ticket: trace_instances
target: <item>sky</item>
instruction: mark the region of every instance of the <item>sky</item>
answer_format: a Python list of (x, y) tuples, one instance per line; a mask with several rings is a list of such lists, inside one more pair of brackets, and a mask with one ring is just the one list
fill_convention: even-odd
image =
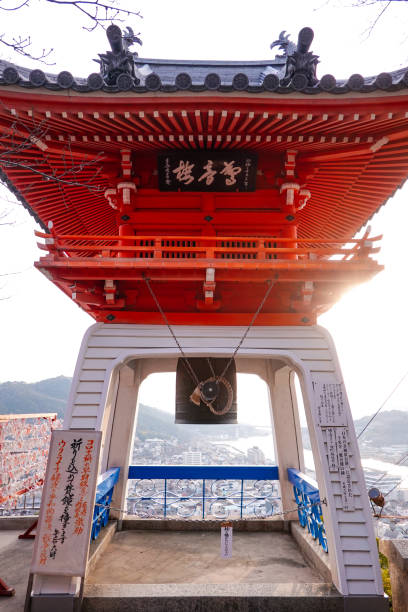
[[(294, 41), (300, 28), (311, 26), (316, 34), (311, 49), (321, 57), (317, 75), (331, 73), (340, 79), (357, 72), (367, 76), (408, 66), (408, 2), (394, 2), (370, 34), (368, 30), (379, 10), (375, 5), (364, 8), (351, 7), (353, 2), (302, 0), (268, 1), (208, 0), (204, 3), (184, 0), (132, 0), (127, 6), (139, 8), (144, 18), (130, 17), (125, 23), (141, 34), (143, 42), (139, 55), (147, 58), (252, 60), (273, 58), (275, 54), (269, 47), (283, 29), (290, 32)], [(408, 370), (407, 278), (405, 245), (408, 222), (408, 186), (404, 186), (370, 222), (373, 234), (384, 233), (379, 260), (386, 269), (369, 283), (349, 291), (331, 311), (320, 318), (319, 323), (329, 329), (336, 344), (353, 414), (356, 418), (374, 412)], [(0, 194), (0, 285), (0, 381), (17, 380), (31, 382), (59, 375), (72, 376), (82, 336), (92, 320), (33, 268), (33, 261), (40, 256), (33, 233), (35, 224), (26, 211), (14, 204), (12, 196), (4, 190)], [(34, 52), (54, 47), (50, 60), (56, 63), (42, 68), (51, 72), (69, 70), (77, 76), (85, 76), (99, 69), (92, 59), (109, 48), (103, 31), (88, 32), (82, 28), (87, 22), (71, 8), (48, 5), (42, 0), (32, 0), (28, 8), (1, 14), (3, 32), (31, 34)], [(266, 390), (259, 381), (243, 377), (239, 383), (239, 404), (243, 415), (249, 415), (255, 399), (258, 406), (257, 422), (263, 424), (268, 415)], [(157, 384), (157, 379), (147, 380), (142, 390), (141, 401), (166, 409), (173, 406), (173, 378), (165, 377), (165, 384)], [(408, 410), (408, 376), (386, 405), (386, 409)], [(13, 55), (0, 46), (0, 57), (28, 67), (39, 66), (37, 62)], [(16, 5), (12, 0), (2, 0), (0, 7)]]

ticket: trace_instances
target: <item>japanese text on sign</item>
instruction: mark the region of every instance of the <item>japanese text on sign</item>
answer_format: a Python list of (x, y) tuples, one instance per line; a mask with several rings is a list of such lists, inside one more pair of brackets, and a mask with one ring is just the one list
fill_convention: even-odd
[(323, 439), (326, 443), (327, 460), (329, 472), (337, 474), (340, 485), (340, 492), (342, 499), (342, 510), (352, 512), (355, 508), (352, 485), (352, 476), (349, 458), (349, 444), (346, 401), (346, 397), (341, 383), (324, 383), (314, 382), (315, 404), (315, 413), (317, 421), (322, 430)]
[(83, 576), (85, 571), (93, 512), (99, 455), (101, 432), (72, 430), (53, 432), (46, 475), (31, 572), (35, 573)]
[(329, 472), (338, 472), (339, 468), (337, 451), (336, 438), (335, 428), (326, 428), (326, 439), (328, 456)]
[(336, 428), (336, 441), (339, 469), (340, 483), (342, 499), (342, 507), (344, 511), (349, 511), (354, 510), (354, 503), (352, 487), (352, 479), (349, 461), (348, 444), (348, 433), (346, 428)]
[(195, 153), (190, 151), (181, 153), (170, 153), (166, 155), (160, 155), (158, 159), (159, 189), (163, 191), (245, 191), (253, 191), (255, 187), (257, 159), (256, 154), (240, 152), (220, 152), (204, 151)]
[(326, 427), (347, 426), (347, 418), (344, 403), (345, 405), (345, 400), (343, 390), (343, 385), (340, 383), (314, 383), (314, 389), (317, 402), (316, 403), (316, 407), (318, 422), (321, 426)]
[(232, 538), (233, 530), (231, 524), (225, 523), (227, 524), (222, 524), (221, 529), (221, 558), (232, 558)]

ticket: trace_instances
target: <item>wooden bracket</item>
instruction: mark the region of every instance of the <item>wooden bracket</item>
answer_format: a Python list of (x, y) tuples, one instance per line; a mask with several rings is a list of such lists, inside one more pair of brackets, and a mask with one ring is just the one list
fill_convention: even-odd
[(206, 268), (206, 277), (203, 286), (204, 300), (197, 300), (197, 309), (203, 311), (211, 311), (218, 310), (221, 305), (221, 300), (214, 300), (214, 294), (216, 286), (215, 277), (215, 268)]
[(303, 283), (303, 286), (301, 290), (301, 293), (303, 297), (303, 303), (306, 305), (310, 305), (311, 303), (314, 291), (314, 283), (311, 281), (307, 281)]
[(106, 279), (104, 285), (104, 294), (106, 301), (107, 305), (114, 305), (115, 303), (116, 286), (115, 282), (111, 279)]
[(18, 539), (34, 539), (36, 534), (33, 534), (32, 531), (37, 527), (38, 521), (39, 520), (35, 520), (31, 525), (31, 526), (26, 529), (26, 531), (18, 536)]

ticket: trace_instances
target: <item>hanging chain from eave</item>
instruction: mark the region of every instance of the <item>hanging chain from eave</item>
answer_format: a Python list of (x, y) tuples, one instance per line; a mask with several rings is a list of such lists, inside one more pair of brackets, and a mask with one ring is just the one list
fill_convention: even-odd
[[(190, 375), (197, 386), (201, 384), (196, 374), (182, 348), (169, 322), (167, 317), (160, 304), (157, 297), (150, 284), (150, 280), (143, 274), (143, 278), (154, 301), (161, 315), (182, 355), (186, 367), (190, 374)], [(222, 373), (215, 378), (217, 382), (224, 377), (235, 357), (241, 347), (256, 319), (264, 305), (272, 289), (277, 281), (278, 276), (277, 274), (274, 281), (268, 280), (267, 283), (267, 289), (262, 299), (247, 328)]]
[[(277, 280), (274, 281), (268, 280), (267, 283), (267, 289), (260, 303), (240, 341), (224, 369), (222, 373), (217, 380), (224, 377), (235, 357), (241, 347), (247, 336), (256, 319), (263, 307), (269, 295)], [(275, 278), (277, 279), (277, 274)]]
[(159, 311), (171, 334), (184, 360), (184, 363), (186, 368), (196, 385), (197, 386), (201, 384), (196, 374), (182, 348), (169, 322), (167, 317), (160, 304), (150, 284), (150, 280), (143, 274), (143, 277), (150, 293)]

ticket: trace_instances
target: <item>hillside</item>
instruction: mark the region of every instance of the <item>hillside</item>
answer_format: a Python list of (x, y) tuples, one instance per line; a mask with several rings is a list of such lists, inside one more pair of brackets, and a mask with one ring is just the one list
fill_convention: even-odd
[(152, 437), (165, 438), (173, 437), (185, 441), (199, 437), (211, 435), (214, 439), (224, 436), (231, 438), (266, 435), (265, 430), (249, 425), (244, 424), (234, 425), (182, 425), (174, 423), (174, 415), (170, 413), (140, 403), (137, 426), (137, 435), (143, 439)]
[[(0, 414), (16, 414), (40, 412), (57, 412), (61, 418), (65, 409), (71, 382), (71, 378), (61, 376), (33, 383), (17, 382), (7, 382), (0, 384)], [(266, 430), (245, 424), (235, 425), (192, 426), (175, 425), (173, 414), (142, 404), (139, 411), (137, 429), (138, 436), (142, 438), (153, 437), (173, 437), (182, 440), (188, 440), (197, 436), (203, 436), (210, 435), (215, 438), (225, 435), (230, 438), (237, 437), (243, 437), (266, 434)], [(408, 439), (408, 412), (393, 410), (384, 412), (379, 414), (361, 438), (365, 443), (378, 448), (399, 444), (406, 444)], [(360, 432), (371, 417), (364, 417), (355, 421), (356, 432)], [(309, 448), (307, 430), (302, 427), (305, 446)]]
[[(63, 416), (70, 388), (71, 378), (60, 376), (34, 383), (16, 382), (7, 382), (0, 384), (0, 414), (13, 414), (57, 412), (59, 417)], [(262, 435), (264, 431), (250, 425), (234, 425), (190, 426), (176, 425), (172, 414), (146, 405), (140, 404), (137, 427), (137, 435), (142, 438), (157, 437), (167, 438), (174, 437), (180, 440), (188, 440), (195, 437), (211, 434), (214, 438), (224, 435), (231, 437), (242, 437), (258, 435)]]
[(32, 383), (18, 382), (7, 382), (0, 384), (0, 414), (17, 414), (32, 413), (57, 412), (59, 417), (63, 416), (70, 388), (71, 379), (63, 376)]
[[(361, 437), (361, 440), (373, 446), (381, 447), (384, 446), (390, 446), (394, 444), (408, 444), (408, 412), (404, 412), (396, 410), (390, 410), (379, 414)], [(355, 425), (357, 434), (361, 432), (371, 417), (365, 417), (355, 421)]]

